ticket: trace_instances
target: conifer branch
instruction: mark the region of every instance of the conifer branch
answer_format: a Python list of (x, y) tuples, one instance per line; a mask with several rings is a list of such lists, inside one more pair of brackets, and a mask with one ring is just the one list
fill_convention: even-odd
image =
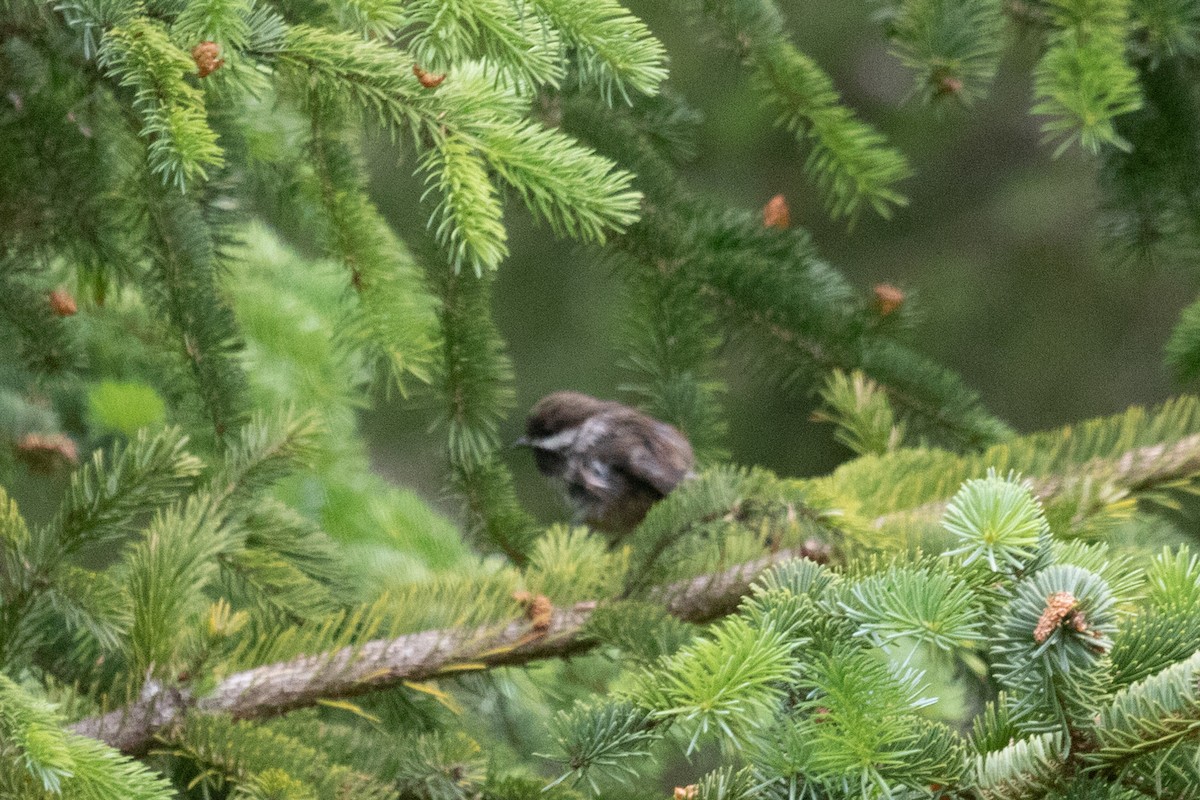
[(906, 206), (907, 200), (895, 186), (911, 174), (911, 168), (903, 155), (888, 144), (885, 137), (843, 105), (831, 79), (816, 62), (793, 45), (785, 32), (782, 14), (772, 0), (700, 0), (701, 11), (715, 21), (724, 41), (733, 45), (751, 73), (753, 82), (769, 107), (777, 113), (777, 124), (812, 145), (805, 167), (817, 183), (832, 217), (855, 219), (867, 205), (883, 217), (889, 217), (894, 206)]
[[(1099, 479), (1132, 494), (1149, 492), (1200, 476), (1200, 434), (1193, 434), (1177, 441), (1154, 444), (1126, 451), (1110, 459), (1097, 458), (1074, 470), (1033, 479), (1033, 494), (1046, 504), (1069, 492), (1086, 481)], [(910, 509), (877, 516), (872, 523), (874, 528), (883, 528), (898, 521), (931, 520), (939, 518), (946, 508), (948, 500), (936, 500)]]
[(408, 373), (427, 383), (433, 359), (435, 333), (434, 298), (424, 285), (422, 273), (405, 244), (390, 229), (368, 197), (356, 142), (343, 121), (347, 113), (343, 103), (324, 98), (310, 89), (306, 109), (310, 115), (309, 153), (312, 157), (314, 193), (318, 195), (326, 222), (322, 243), (327, 253), (344, 264), (358, 301), (357, 311), (346, 335), (389, 369), (391, 381), (403, 394)]
[(677, 178), (673, 167), (661, 152), (661, 131), (640, 117), (662, 117), (661, 109), (638, 108), (629, 116), (578, 95), (564, 105), (563, 127), (639, 176), (638, 188), (648, 196), (641, 220), (613, 243), (641, 263), (642, 269), (672, 269), (675, 283), (689, 283), (725, 329), (751, 333), (766, 346), (754, 347), (759, 362), (786, 385), (805, 390), (832, 369), (860, 369), (882, 386), (894, 404), (911, 418), (918, 433), (928, 434), (959, 449), (980, 449), (1008, 437), (1011, 429), (987, 411), (957, 375), (889, 337), (887, 321), (857, 297), (849, 282), (836, 270), (819, 259), (805, 231), (765, 230), (758, 215), (719, 207), (695, 197)]
[(499, 426), (513, 403), (513, 369), (491, 311), (491, 274), (476, 276), (446, 270), (439, 279), (442, 303), (439, 312), (443, 361), (438, 383), (446, 406), (438, 422), (445, 425), (447, 440), (447, 459), (455, 490), (465, 502), (471, 528), (486, 545), (500, 550), (516, 563), (523, 563), (536, 535), (536, 524), (517, 500), (510, 472), (497, 455), (500, 447)]
[(244, 412), (246, 379), (238, 358), (242, 345), (236, 322), (219, 286), (218, 258), (213, 231), (197, 205), (187, 198), (165, 192), (147, 182), (147, 215), (150, 233), (147, 248), (155, 280), (148, 293), (172, 324), (179, 338), (179, 347), (190, 371), (205, 414), (218, 440), (237, 427)]
[(1004, 44), (1003, 11), (999, 0), (916, 0), (902, 3), (881, 2), (875, 15), (883, 21), (887, 34), (893, 45), (893, 52), (905, 66), (914, 72), (915, 83), (912, 93), (927, 102), (955, 99), (967, 105), (984, 95), (995, 74)]
[[(126, 753), (143, 753), (155, 737), (182, 721), (188, 713), (222, 713), (239, 719), (268, 717), (327, 700), (352, 697), (414, 681), (580, 653), (595, 645), (584, 629), (599, 603), (585, 600), (569, 608), (555, 609), (545, 626), (525, 619), (471, 628), (432, 630), (345, 647), (331, 653), (305, 656), (232, 674), (218, 683), (211, 693), (199, 699), (183, 688), (161, 688), (146, 697), (117, 710), (72, 724), (71, 730), (100, 740)], [(792, 558), (807, 556), (817, 544), (809, 543), (798, 548), (782, 550), (726, 570), (673, 584), (654, 593), (670, 613), (684, 621), (701, 622), (732, 612), (757, 577), (767, 568)]]

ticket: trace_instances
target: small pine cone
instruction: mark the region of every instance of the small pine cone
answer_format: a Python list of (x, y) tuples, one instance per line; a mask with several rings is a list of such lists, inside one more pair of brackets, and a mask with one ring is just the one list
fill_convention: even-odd
[(762, 211), (764, 227), (786, 230), (791, 226), (790, 215), (790, 209), (783, 194), (777, 194), (765, 204)]
[(903, 304), (906, 298), (905, 293), (896, 286), (886, 283), (878, 283), (873, 288), (875, 299), (875, 307), (881, 317), (886, 317), (898, 310)]
[(197, 67), (199, 78), (204, 78), (221, 68), (225, 64), (225, 60), (220, 57), (220, 46), (214, 41), (205, 41), (196, 45), (191, 52), (192, 57)]
[(446, 78), (446, 74), (441, 74), (429, 72), (414, 64), (413, 68), (413, 72), (423, 87), (430, 89), (435, 88), (441, 84)]
[(54, 314), (60, 317), (64, 317), (71, 316), (77, 313), (77, 305), (75, 300), (69, 292), (61, 288), (52, 291), (49, 295), (49, 303)]
[(61, 433), (46, 434), (30, 433), (18, 440), (15, 446), (16, 456), (37, 474), (50, 475), (60, 467), (77, 465), (79, 461), (77, 446), (71, 438)]
[(694, 784), (682, 787), (675, 787), (673, 793), (673, 800), (693, 800), (697, 797), (698, 790), (697, 786)]
[(1033, 633), (1034, 640), (1040, 644), (1045, 642), (1058, 627), (1075, 613), (1078, 601), (1071, 592), (1055, 592), (1047, 598), (1047, 605), (1041, 616)]

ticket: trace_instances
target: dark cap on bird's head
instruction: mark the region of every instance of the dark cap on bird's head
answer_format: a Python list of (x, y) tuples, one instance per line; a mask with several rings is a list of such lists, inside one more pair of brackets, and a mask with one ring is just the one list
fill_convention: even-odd
[(541, 398), (530, 411), (526, 423), (526, 443), (530, 444), (578, 426), (596, 414), (613, 407), (620, 407), (620, 404), (601, 400), (582, 393), (570, 391), (558, 391)]

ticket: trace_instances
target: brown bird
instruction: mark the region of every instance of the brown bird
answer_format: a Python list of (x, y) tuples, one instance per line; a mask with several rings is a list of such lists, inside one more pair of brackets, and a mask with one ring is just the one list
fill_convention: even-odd
[(693, 475), (694, 454), (685, 436), (672, 426), (622, 404), (568, 391), (559, 391), (542, 398), (533, 406), (527, 419), (526, 432), (515, 444), (530, 447), (540, 473), (563, 482), (578, 518), (594, 528), (620, 537), (637, 526), (653, 504), (672, 491), (679, 482)]

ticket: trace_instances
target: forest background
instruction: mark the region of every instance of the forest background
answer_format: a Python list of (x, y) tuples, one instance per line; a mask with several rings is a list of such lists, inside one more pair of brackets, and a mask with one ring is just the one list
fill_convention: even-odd
[[(1042, 118), (1028, 114), (1033, 101), (1031, 71), (1039, 56), (1036, 35), (1009, 43), (987, 96), (972, 105), (907, 103), (912, 74), (892, 55), (868, 4), (830, 0), (781, 0), (794, 42), (829, 72), (846, 105), (882, 131), (910, 160), (916, 175), (901, 185), (911, 202), (888, 219), (864, 213), (852, 228), (826, 214), (791, 134), (772, 125), (772, 114), (748, 88), (733, 53), (707, 45), (697, 26), (666, 2), (628, 2), (671, 53), (670, 82), (703, 116), (696, 157), (680, 171), (689, 187), (734, 206), (756, 208), (781, 192), (789, 203), (793, 223), (810, 231), (819, 254), (864, 291), (883, 281), (903, 288), (919, 322), (911, 338), (918, 350), (961, 375), (991, 411), (1023, 433), (1119, 412), (1134, 404), (1154, 405), (1179, 389), (1163, 364), (1163, 347), (1180, 312), (1196, 295), (1195, 273), (1140, 264), (1125, 269), (1103, 256), (1096, 218), (1100, 161), (1075, 146), (1058, 155), (1043, 141)], [(594, 249), (549, 236), (517, 203), (508, 205), (512, 255), (496, 278), (494, 314), (515, 366), (517, 401), (507, 432), (516, 438), (524, 410), (548, 391), (570, 388), (612, 398), (627, 375), (620, 366), (620, 282)], [(728, 447), (735, 462), (760, 464), (784, 475), (809, 476), (827, 472), (852, 454), (833, 438), (833, 427), (809, 419), (818, 402), (754, 377), (735, 358), (727, 366)], [(427, 412), (397, 396), (365, 414), (364, 427), (378, 471), (436, 501), (444, 481), (441, 438), (426, 436)], [(414, 201), (423, 187), (382, 137), (370, 149), (372, 198), (409, 243), (424, 235), (429, 210)], [(510, 459), (522, 500), (545, 520), (561, 518), (564, 507), (522, 452)]]

